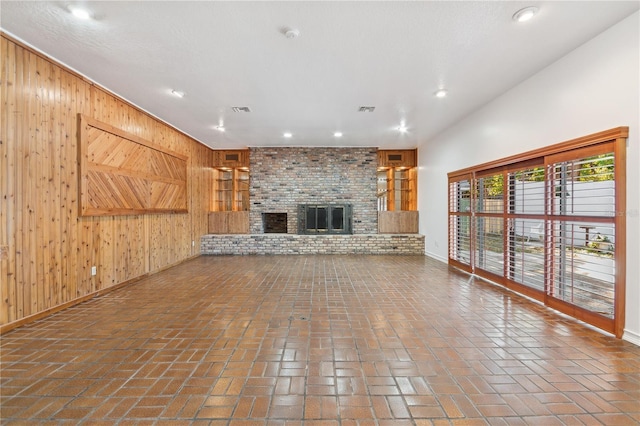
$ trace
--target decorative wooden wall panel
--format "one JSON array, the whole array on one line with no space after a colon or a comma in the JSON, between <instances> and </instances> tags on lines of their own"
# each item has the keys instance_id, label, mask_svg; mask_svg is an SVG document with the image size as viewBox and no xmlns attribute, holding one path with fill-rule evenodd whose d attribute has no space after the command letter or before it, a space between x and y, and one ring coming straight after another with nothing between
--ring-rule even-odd
<instances>
[{"instance_id":1,"label":"decorative wooden wall panel","mask_svg":"<svg viewBox=\"0 0 640 426\"><path fill-rule=\"evenodd\" d=\"M2 34L0 64L0 258L0 333L123 283L168 267L199 254L201 236L208 233L208 217L212 181L211 150L79 76ZM125 132L188 159L183 174L169 173L170 179L183 178L186 182L184 213L80 216L78 164L78 114L112 125ZM155 189L157 200L167 200L163 191ZM91 276L91 266L96 266L97 275ZM176 207L171 202L161 201L166 206Z\"/></svg>"},{"instance_id":2,"label":"decorative wooden wall panel","mask_svg":"<svg viewBox=\"0 0 640 426\"><path fill-rule=\"evenodd\" d=\"M78 113L80 142L79 147L80 183L80 215L86 216L144 213L176 212L187 212L187 201L186 197L187 177L186 169L187 157L154 144L108 124Z\"/></svg>"}]
</instances>

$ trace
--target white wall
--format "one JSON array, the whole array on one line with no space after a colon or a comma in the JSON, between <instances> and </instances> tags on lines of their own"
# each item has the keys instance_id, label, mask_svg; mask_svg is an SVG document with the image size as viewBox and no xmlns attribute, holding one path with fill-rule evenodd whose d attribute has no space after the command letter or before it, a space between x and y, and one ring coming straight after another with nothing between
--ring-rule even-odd
<instances>
[{"instance_id":1,"label":"white wall","mask_svg":"<svg viewBox=\"0 0 640 426\"><path fill-rule=\"evenodd\" d=\"M435 137L419 146L419 189L420 232L426 236L426 254L446 262L447 254L447 173L456 170L620 126L629 126L627 180L627 278L625 339L640 345L640 182L640 49L639 36L640 12L637 12L546 68L479 110ZM451 94L446 102L456 102L455 88L449 88Z\"/></svg>"}]
</instances>

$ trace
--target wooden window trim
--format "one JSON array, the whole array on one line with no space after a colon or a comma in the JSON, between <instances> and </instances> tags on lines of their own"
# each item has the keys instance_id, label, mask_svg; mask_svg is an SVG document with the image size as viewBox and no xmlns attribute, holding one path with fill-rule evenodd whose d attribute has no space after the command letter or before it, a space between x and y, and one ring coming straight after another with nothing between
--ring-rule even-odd
<instances>
[{"instance_id":1,"label":"wooden window trim","mask_svg":"<svg viewBox=\"0 0 640 426\"><path fill-rule=\"evenodd\" d=\"M499 167L508 167L518 163L537 159L557 153L610 141L621 139L625 140L628 136L628 127L622 126L556 144L540 148L500 159L461 169L448 173L448 176L451 177L467 173L471 174Z\"/></svg>"}]
</instances>

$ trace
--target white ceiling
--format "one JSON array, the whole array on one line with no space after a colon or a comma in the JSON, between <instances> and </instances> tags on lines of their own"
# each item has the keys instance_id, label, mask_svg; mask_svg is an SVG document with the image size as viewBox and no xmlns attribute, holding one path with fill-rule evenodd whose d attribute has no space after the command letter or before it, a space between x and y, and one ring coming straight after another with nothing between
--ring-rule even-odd
<instances>
[{"instance_id":1,"label":"white ceiling","mask_svg":"<svg viewBox=\"0 0 640 426\"><path fill-rule=\"evenodd\" d=\"M249 146L376 146L386 149L415 147L639 9L639 1L519 1L381 1L377 2L317 1L298 2L130 1L40 2L36 1L0 1L1 29L74 69L103 86L213 148L241 148ZM526 23L516 23L511 17L518 9L533 5L539 8L538 16ZM93 14L94 20L80 22L68 12L68 6L82 4ZM288 39L282 33L286 26L300 30L299 38ZM449 95L441 100L432 95L439 87L447 88ZM233 113L233 106L249 106L251 113ZM358 112L359 106L376 106L373 113ZM186 93L184 99L171 95L172 88ZM409 132L402 134L396 130L403 120ZM333 138L334 131L343 131L343 138ZM214 130L222 122L227 132ZM285 139L282 132L292 132L293 138Z\"/></svg>"}]
</instances>

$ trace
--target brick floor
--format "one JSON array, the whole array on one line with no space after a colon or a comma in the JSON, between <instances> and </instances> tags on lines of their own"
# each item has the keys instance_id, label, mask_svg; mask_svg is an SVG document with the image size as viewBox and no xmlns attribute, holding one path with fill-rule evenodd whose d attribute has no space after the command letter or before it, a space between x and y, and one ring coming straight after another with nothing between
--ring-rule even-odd
<instances>
[{"instance_id":1,"label":"brick floor","mask_svg":"<svg viewBox=\"0 0 640 426\"><path fill-rule=\"evenodd\" d=\"M314 425L640 425L640 348L600 333L583 324L501 288L476 280L424 256L224 256L198 258L6 334L1 340L1 416L3 424Z\"/></svg>"}]
</instances>

